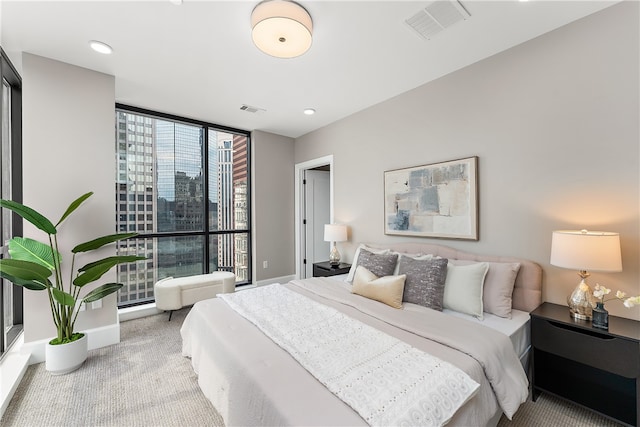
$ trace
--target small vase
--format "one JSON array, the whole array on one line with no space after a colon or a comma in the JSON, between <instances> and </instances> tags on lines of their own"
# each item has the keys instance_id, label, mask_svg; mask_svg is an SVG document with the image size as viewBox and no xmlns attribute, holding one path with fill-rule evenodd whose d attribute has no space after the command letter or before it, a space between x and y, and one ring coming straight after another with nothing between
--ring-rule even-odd
<instances>
[{"instance_id":1,"label":"small vase","mask_svg":"<svg viewBox=\"0 0 640 427\"><path fill-rule=\"evenodd\" d=\"M592 325L597 328L604 329L608 329L608 311L604 307L604 302L597 302L595 307L592 311Z\"/></svg>"}]
</instances>

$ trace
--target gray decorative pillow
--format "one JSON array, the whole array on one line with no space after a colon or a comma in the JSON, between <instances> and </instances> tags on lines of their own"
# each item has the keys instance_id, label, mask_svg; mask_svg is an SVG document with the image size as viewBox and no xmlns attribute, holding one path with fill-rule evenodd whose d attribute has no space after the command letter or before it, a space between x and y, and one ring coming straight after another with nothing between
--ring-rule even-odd
<instances>
[{"instance_id":1,"label":"gray decorative pillow","mask_svg":"<svg viewBox=\"0 0 640 427\"><path fill-rule=\"evenodd\" d=\"M398 272L406 275L403 301L418 304L441 312L443 308L444 289L447 272L448 259L444 258L439 258L419 260L408 257L401 257Z\"/></svg>"},{"instance_id":2,"label":"gray decorative pillow","mask_svg":"<svg viewBox=\"0 0 640 427\"><path fill-rule=\"evenodd\" d=\"M357 265L364 267L376 276L381 277L393 275L397 263L398 255L396 254L375 254L364 249L361 249L357 261Z\"/></svg>"}]
</instances>

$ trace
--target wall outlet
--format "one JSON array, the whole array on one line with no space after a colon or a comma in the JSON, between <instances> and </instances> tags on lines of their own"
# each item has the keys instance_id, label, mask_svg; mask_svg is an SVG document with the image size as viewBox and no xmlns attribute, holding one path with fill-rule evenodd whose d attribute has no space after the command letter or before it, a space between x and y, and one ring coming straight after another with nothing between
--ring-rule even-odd
<instances>
[{"instance_id":1,"label":"wall outlet","mask_svg":"<svg viewBox=\"0 0 640 427\"><path fill-rule=\"evenodd\" d=\"M263 268L266 269L268 268L268 261L263 261Z\"/></svg>"},{"instance_id":2,"label":"wall outlet","mask_svg":"<svg viewBox=\"0 0 640 427\"><path fill-rule=\"evenodd\" d=\"M102 308L102 300L98 300L91 303L91 308L93 309L97 309Z\"/></svg>"}]
</instances>

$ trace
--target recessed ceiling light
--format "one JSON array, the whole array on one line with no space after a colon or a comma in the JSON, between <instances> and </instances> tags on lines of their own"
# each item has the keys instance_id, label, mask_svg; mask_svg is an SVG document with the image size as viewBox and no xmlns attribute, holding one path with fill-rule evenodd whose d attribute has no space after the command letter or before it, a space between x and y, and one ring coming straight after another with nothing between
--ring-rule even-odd
<instances>
[{"instance_id":1,"label":"recessed ceiling light","mask_svg":"<svg viewBox=\"0 0 640 427\"><path fill-rule=\"evenodd\" d=\"M305 115L311 115L315 114L316 110L312 108L308 108L303 111Z\"/></svg>"},{"instance_id":2,"label":"recessed ceiling light","mask_svg":"<svg viewBox=\"0 0 640 427\"><path fill-rule=\"evenodd\" d=\"M110 46L102 42L94 40L91 40L89 43L90 47L95 51L104 54L111 54L113 50Z\"/></svg>"},{"instance_id":3,"label":"recessed ceiling light","mask_svg":"<svg viewBox=\"0 0 640 427\"><path fill-rule=\"evenodd\" d=\"M183 0L169 0L172 4L177 5L178 5L178 6L183 4Z\"/></svg>"}]
</instances>

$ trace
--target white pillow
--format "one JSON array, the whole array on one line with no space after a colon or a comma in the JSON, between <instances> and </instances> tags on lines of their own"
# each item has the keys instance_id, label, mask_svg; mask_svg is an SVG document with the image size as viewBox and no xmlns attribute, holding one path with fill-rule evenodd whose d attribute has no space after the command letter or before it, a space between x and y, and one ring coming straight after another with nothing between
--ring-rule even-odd
<instances>
[{"instance_id":1,"label":"white pillow","mask_svg":"<svg viewBox=\"0 0 640 427\"><path fill-rule=\"evenodd\" d=\"M391 252L389 249L383 249L373 248L369 247L364 244L360 244L356 250L351 265L346 281L352 282L354 277L357 265L358 257L361 249L364 249L375 254L387 254Z\"/></svg>"},{"instance_id":2,"label":"white pillow","mask_svg":"<svg viewBox=\"0 0 640 427\"><path fill-rule=\"evenodd\" d=\"M480 263L465 265L455 265L448 262L447 269L447 274L444 289L443 307L459 312L474 316L481 320L483 319L483 289L485 277L489 268L489 264L485 261Z\"/></svg>"},{"instance_id":3,"label":"white pillow","mask_svg":"<svg viewBox=\"0 0 640 427\"><path fill-rule=\"evenodd\" d=\"M506 318L511 318L512 304L512 295L516 278L520 267L520 263L488 262L489 268L485 279L483 291L483 311L489 313ZM467 265L476 263L475 261L459 260L450 260L449 262L455 265Z\"/></svg>"}]
</instances>

